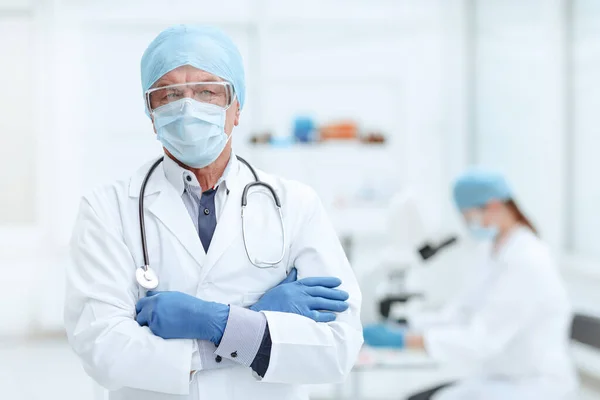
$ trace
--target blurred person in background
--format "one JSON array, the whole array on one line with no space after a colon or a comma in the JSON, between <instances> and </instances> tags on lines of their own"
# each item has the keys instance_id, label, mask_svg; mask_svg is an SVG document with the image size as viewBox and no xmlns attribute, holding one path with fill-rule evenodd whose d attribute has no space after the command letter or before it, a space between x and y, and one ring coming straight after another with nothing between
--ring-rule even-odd
<instances>
[{"instance_id":1,"label":"blurred person in background","mask_svg":"<svg viewBox=\"0 0 600 400\"><path fill-rule=\"evenodd\" d=\"M232 41L220 31L210 27L176 26L163 31L149 46L142 58L141 73L147 111L164 151L164 159L152 160L130 178L99 188L83 198L71 243L72 263L68 266L65 308L65 325L69 340L88 374L110 391L110 399L250 399L275 400L308 398L303 384L342 382L353 366L363 341L360 314L361 293L342 247L316 193L306 185L257 171L231 151L232 130L238 124L245 97L245 80L241 56ZM144 256L141 238L146 222L148 258ZM246 215L241 200L247 195Z\"/></svg>"},{"instance_id":2,"label":"blurred person in background","mask_svg":"<svg viewBox=\"0 0 600 400\"><path fill-rule=\"evenodd\" d=\"M496 172L473 168L458 178L453 189L454 200L474 238L490 243L489 259L480 267L464 292L440 311L409 316L407 329L387 324L376 324L365 327L364 333L365 343L375 347L405 348L425 350L433 359L446 363L458 363L471 367L475 373L465 381L444 384L411 396L410 400L501 400L566 399L576 391L577 383L575 371L569 353L570 328L572 317L570 305L556 264L547 245L538 236L536 230L514 201L514 194L503 176Z\"/></svg>"}]
</instances>

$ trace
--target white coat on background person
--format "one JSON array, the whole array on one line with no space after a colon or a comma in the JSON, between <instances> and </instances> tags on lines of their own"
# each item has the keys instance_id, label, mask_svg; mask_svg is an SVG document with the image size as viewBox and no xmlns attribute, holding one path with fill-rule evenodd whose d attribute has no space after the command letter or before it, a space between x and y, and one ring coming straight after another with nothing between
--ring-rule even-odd
<instances>
[{"instance_id":1,"label":"white coat on background person","mask_svg":"<svg viewBox=\"0 0 600 400\"><path fill-rule=\"evenodd\" d=\"M438 317L430 316L428 322L417 316L408 323L423 332L424 346L431 357L445 363L456 363L475 366L476 375L441 391L432 399L547 399L564 398L575 391L576 383L574 368L569 355L569 332L571 321L571 309L556 265L547 246L527 227L517 227L511 233L497 253L481 266L480 274L461 297L447 307Z\"/></svg>"},{"instance_id":2,"label":"white coat on background person","mask_svg":"<svg viewBox=\"0 0 600 400\"><path fill-rule=\"evenodd\" d=\"M183 168L172 159L174 151L169 151L148 182L145 192L145 221L150 263L159 278L158 295L174 292L231 307L229 317L235 312L258 315L265 319L271 342L268 368L262 378L240 360L243 346L257 347L260 342L244 343L245 326L230 327L229 319L219 346L205 340L162 338L136 320L136 305L149 298L136 281L136 269L143 264L138 211L140 188L152 161L143 166L130 178L97 189L83 197L71 244L72 261L68 267L65 312L65 325L69 340L88 374L110 391L110 399L136 400L263 399L267 400L304 399L308 397L304 384L333 383L343 381L352 368L362 344L360 313L361 293L342 247L318 197L308 186L257 170L260 179L273 186L281 201L286 240L285 257L273 268L256 268L247 257L242 236L241 197L244 186L254 180L250 170L236 159L229 141L217 160L225 160L227 167L218 181L205 187L218 187L216 197L217 226L207 252L203 247L197 229L182 198L185 180L195 182L195 170ZM340 288L348 293L348 310L338 313L333 322L320 322L292 312L247 310L283 280L294 267L299 277L336 277L342 281ZM248 246L252 253L267 260L277 259L283 239L278 214L267 191L256 187L249 196L245 217ZM165 31L172 35L157 41L165 52L165 43L180 38L182 45L202 48L208 42L207 50L221 52L230 42L214 44L213 40L225 40L217 30L191 27L178 27ZM182 66L174 65L164 77L189 79L195 74L204 79L210 73L190 67L184 59ZM240 347L240 355L235 351L216 358L214 354L226 341ZM235 94L243 106L242 85L238 83ZM198 352L210 356L198 362ZM219 65L220 60L211 60L207 65Z\"/></svg>"},{"instance_id":3,"label":"white coat on background person","mask_svg":"<svg viewBox=\"0 0 600 400\"><path fill-rule=\"evenodd\" d=\"M407 331L389 331L377 326L365 328L365 342L374 346L402 342L405 347L424 349L431 357L439 362L468 368L473 373L465 380L413 395L408 399L463 400L479 400L502 399L520 400L569 398L576 390L577 382L574 367L569 354L569 339L572 314L568 298L556 264L547 245L534 232L533 228L512 199L513 195L502 175L490 171L474 170L464 174L455 185L455 201L467 220L471 233L478 238L493 240L488 260L480 266L463 292L439 312L409 315Z\"/></svg>"}]
</instances>

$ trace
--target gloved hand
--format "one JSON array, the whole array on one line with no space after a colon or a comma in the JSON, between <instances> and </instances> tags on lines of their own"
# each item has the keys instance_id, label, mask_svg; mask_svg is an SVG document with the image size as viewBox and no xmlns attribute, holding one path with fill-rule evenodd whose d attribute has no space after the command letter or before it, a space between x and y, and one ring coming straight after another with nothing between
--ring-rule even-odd
<instances>
[{"instance_id":1,"label":"gloved hand","mask_svg":"<svg viewBox=\"0 0 600 400\"><path fill-rule=\"evenodd\" d=\"M187 294L175 291L157 292L149 291L146 297L140 299L136 305L136 321L142 326L148 326L155 335L167 339L182 338L208 340L216 344L220 343L229 315L229 306L224 304L205 301Z\"/></svg>"},{"instance_id":2,"label":"gloved hand","mask_svg":"<svg viewBox=\"0 0 600 400\"><path fill-rule=\"evenodd\" d=\"M250 309L256 311L271 311L293 313L310 318L317 322L330 322L336 319L334 312L344 312L348 307L346 301L349 297L348 293L342 290L334 289L342 283L340 279L333 277L309 277L297 281L297 271L294 267L282 282L265 293Z\"/></svg>"},{"instance_id":3,"label":"gloved hand","mask_svg":"<svg viewBox=\"0 0 600 400\"><path fill-rule=\"evenodd\" d=\"M364 327L363 332L364 340L367 345L374 347L386 347L400 349L405 348L405 331L401 328L397 328L391 327L385 324L372 324Z\"/></svg>"}]
</instances>

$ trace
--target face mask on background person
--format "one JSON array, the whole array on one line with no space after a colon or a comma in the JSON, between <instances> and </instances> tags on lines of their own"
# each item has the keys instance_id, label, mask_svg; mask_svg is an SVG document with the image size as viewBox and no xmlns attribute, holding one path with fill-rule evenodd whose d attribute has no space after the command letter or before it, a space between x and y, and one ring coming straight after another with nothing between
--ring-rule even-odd
<instances>
[{"instance_id":1,"label":"face mask on background person","mask_svg":"<svg viewBox=\"0 0 600 400\"><path fill-rule=\"evenodd\" d=\"M484 241L487 240L491 241L495 239L499 233L499 229L495 226L490 226L486 227L482 226L481 221L473 221L468 223L468 228L469 232L473 238Z\"/></svg>"}]
</instances>

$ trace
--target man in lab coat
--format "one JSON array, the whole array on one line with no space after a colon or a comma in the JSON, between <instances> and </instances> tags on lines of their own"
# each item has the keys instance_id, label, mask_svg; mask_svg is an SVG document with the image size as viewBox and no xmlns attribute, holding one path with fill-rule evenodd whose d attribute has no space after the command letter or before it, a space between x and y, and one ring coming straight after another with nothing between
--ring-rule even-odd
<instances>
[{"instance_id":1,"label":"man in lab coat","mask_svg":"<svg viewBox=\"0 0 600 400\"><path fill-rule=\"evenodd\" d=\"M230 138L245 103L245 86L242 59L236 47L220 30L206 27L176 26L163 31L149 46L142 59L142 81L147 111L166 156L143 185L154 159L131 177L97 189L83 198L71 245L72 263L68 266L65 319L68 338L88 374L110 391L110 399L307 399L303 384L341 382L350 371L363 341L360 320L361 293L335 232L316 194L307 186L256 170L259 179L272 187L281 201L283 228L271 192L261 185L250 189L242 227L241 200L245 185L256 180L250 168L233 155ZM142 195L149 263L158 278L158 288L147 292L136 281L136 269L144 264L138 209ZM257 259L278 261L283 246L283 260L265 268Z\"/></svg>"}]
</instances>

